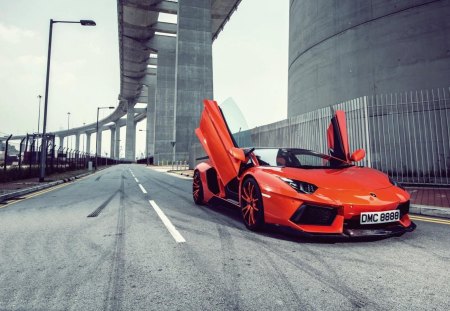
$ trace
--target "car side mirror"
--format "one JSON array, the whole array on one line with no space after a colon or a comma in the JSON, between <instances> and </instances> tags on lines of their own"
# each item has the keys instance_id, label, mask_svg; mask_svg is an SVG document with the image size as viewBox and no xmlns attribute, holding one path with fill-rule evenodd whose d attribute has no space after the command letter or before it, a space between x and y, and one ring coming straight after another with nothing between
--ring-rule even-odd
<instances>
[{"instance_id":1,"label":"car side mirror","mask_svg":"<svg viewBox=\"0 0 450 311\"><path fill-rule=\"evenodd\" d=\"M244 151L242 149L234 147L231 147L229 150L230 155L234 158L242 162L244 162L246 161L246 157Z\"/></svg>"},{"instance_id":2,"label":"car side mirror","mask_svg":"<svg viewBox=\"0 0 450 311\"><path fill-rule=\"evenodd\" d=\"M361 160L365 157L366 154L364 149L359 149L355 151L354 151L351 156L350 159L351 161L356 162L360 161Z\"/></svg>"}]
</instances>

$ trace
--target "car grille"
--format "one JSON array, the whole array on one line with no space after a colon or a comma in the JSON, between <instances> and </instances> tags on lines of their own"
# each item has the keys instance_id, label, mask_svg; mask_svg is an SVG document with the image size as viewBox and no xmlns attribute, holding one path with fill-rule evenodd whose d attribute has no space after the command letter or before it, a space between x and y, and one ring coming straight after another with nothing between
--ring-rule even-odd
<instances>
[{"instance_id":1,"label":"car grille","mask_svg":"<svg viewBox=\"0 0 450 311\"><path fill-rule=\"evenodd\" d=\"M328 226L332 224L337 214L337 208L336 208L306 204L299 207L290 219L293 222L300 225L319 225Z\"/></svg>"}]
</instances>

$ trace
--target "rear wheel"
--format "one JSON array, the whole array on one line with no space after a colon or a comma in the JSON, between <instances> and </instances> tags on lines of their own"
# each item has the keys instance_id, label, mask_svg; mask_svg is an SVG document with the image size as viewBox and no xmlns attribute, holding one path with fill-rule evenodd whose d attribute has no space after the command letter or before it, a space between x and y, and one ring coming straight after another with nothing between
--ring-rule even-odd
<instances>
[{"instance_id":1,"label":"rear wheel","mask_svg":"<svg viewBox=\"0 0 450 311\"><path fill-rule=\"evenodd\" d=\"M264 225L264 213L261 192L257 183L253 178L248 178L243 182L241 190L241 196L240 200L242 217L243 217L243 221L247 228L253 231L261 230Z\"/></svg>"},{"instance_id":2,"label":"rear wheel","mask_svg":"<svg viewBox=\"0 0 450 311\"><path fill-rule=\"evenodd\" d=\"M193 178L193 199L195 203L195 204L200 205L204 204L204 199L203 186L201 180L199 171L195 171Z\"/></svg>"}]
</instances>

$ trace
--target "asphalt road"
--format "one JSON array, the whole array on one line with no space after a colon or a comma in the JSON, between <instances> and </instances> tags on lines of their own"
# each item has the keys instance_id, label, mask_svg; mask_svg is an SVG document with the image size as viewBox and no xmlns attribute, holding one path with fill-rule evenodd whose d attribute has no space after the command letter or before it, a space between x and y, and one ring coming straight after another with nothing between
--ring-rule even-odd
<instances>
[{"instance_id":1,"label":"asphalt road","mask_svg":"<svg viewBox=\"0 0 450 311\"><path fill-rule=\"evenodd\" d=\"M254 233L247 230L240 219L238 211L225 207L200 207L193 204L191 193L191 180L136 165L122 165L107 169L78 181L0 208L0 310L353 310L450 310L450 224L418 221L416 231L399 237L375 241L341 242L307 240L272 229L262 233ZM170 222L167 227L156 211Z\"/></svg>"}]
</instances>

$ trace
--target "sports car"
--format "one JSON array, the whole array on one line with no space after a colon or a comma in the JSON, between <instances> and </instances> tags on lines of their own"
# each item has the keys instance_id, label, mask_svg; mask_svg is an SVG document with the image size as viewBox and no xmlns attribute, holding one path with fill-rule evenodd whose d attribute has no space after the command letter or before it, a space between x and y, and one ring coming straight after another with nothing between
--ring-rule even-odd
<instances>
[{"instance_id":1,"label":"sports car","mask_svg":"<svg viewBox=\"0 0 450 311\"><path fill-rule=\"evenodd\" d=\"M361 148L350 154L344 111L335 111L327 130L328 155L309 150L297 148L240 148L237 143L217 102L210 100L204 100L204 109L201 115L200 124L195 132L207 155L202 162L195 167L193 179L193 199L196 204L212 203L219 199L232 204L241 210L242 219L246 227L251 230L258 230L269 224L288 227L306 235L335 235L349 237L378 237L399 236L408 231L413 231L416 226L409 217L410 196L403 188L383 173L374 169L353 164L365 158L365 151Z\"/></svg>"}]
</instances>

